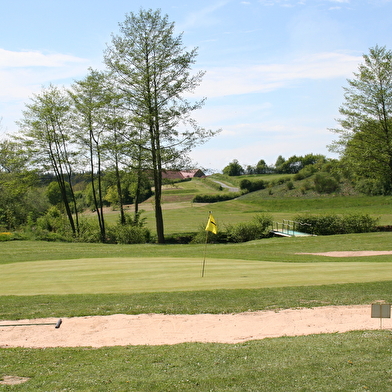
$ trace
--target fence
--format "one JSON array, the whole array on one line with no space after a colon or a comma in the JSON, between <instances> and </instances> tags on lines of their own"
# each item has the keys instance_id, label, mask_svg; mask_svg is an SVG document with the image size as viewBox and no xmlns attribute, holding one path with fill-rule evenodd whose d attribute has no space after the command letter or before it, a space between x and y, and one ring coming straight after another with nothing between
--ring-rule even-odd
<instances>
[{"instance_id":1,"label":"fence","mask_svg":"<svg viewBox=\"0 0 392 392\"><path fill-rule=\"evenodd\" d=\"M309 235L313 235L311 234L301 232L301 226L311 226L311 225L307 223L303 223L289 220L283 220L282 222L278 222L274 221L272 231L275 233L279 233L282 235L288 236Z\"/></svg>"}]
</instances>

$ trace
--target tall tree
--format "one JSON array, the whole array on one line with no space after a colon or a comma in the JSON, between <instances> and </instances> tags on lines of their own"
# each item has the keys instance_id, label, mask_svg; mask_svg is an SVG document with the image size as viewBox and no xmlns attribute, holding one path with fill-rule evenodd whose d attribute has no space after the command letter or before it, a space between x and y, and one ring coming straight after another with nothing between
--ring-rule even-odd
<instances>
[{"instance_id":1,"label":"tall tree","mask_svg":"<svg viewBox=\"0 0 392 392\"><path fill-rule=\"evenodd\" d=\"M369 54L363 55L364 62L358 66L358 72L354 73L355 78L348 80L348 87L344 87L344 104L338 109L342 117L337 120L341 127L331 130L339 135L339 139L330 146L330 150L341 154L343 162L347 162L357 178L377 179L385 193L392 193L392 52L384 47L375 46L369 50Z\"/></svg>"},{"instance_id":2,"label":"tall tree","mask_svg":"<svg viewBox=\"0 0 392 392\"><path fill-rule=\"evenodd\" d=\"M26 105L26 109L23 113L23 117L19 124L21 132L21 139L29 148L31 153L34 157L33 163L44 170L49 170L53 172L59 185L65 210L72 230L75 235L79 233L79 228L78 213L76 205L76 199L72 187L73 162L74 154L71 137L69 123L70 104L67 96L63 91L52 85L47 88L44 88L41 93L36 95L31 99L31 103ZM69 194L68 190L68 184L72 185Z\"/></svg>"},{"instance_id":3,"label":"tall tree","mask_svg":"<svg viewBox=\"0 0 392 392\"><path fill-rule=\"evenodd\" d=\"M105 62L116 78L132 113L143 133L141 148L149 151L154 185L156 226L158 243L164 243L164 227L161 200L162 180L162 170L177 161L189 151L195 144L204 142L214 133L200 128L190 116L191 112L201 107L204 101L192 102L184 98L184 93L192 92L200 83L204 72L199 72L192 76L190 72L197 55L197 50L186 51L182 43L182 35L174 36L174 23L169 22L167 16L163 16L160 10L153 11L141 9L137 14L133 13L127 14L124 22L120 24L120 35L113 36L111 44L105 52Z\"/></svg>"},{"instance_id":4,"label":"tall tree","mask_svg":"<svg viewBox=\"0 0 392 392\"><path fill-rule=\"evenodd\" d=\"M109 99L104 87L105 79L105 74L94 70L90 69L90 73L82 80L75 82L72 88L69 92L76 110L76 115L73 122L75 130L75 135L78 142L87 156L91 179L92 192L94 207L97 217L100 230L100 235L102 243L106 241L106 232L103 205L103 187L102 182L103 166L103 142L105 129L104 124L104 107L108 105Z\"/></svg>"}]
</instances>

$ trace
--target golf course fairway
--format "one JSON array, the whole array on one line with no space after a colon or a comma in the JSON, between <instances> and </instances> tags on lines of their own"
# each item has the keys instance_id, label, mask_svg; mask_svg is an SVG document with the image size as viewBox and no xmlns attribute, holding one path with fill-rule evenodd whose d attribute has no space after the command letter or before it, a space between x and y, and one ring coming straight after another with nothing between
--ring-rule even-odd
<instances>
[{"instance_id":1,"label":"golf course fairway","mask_svg":"<svg viewBox=\"0 0 392 392\"><path fill-rule=\"evenodd\" d=\"M334 262L300 263L269 262L232 259L205 259L205 276L201 277L203 258L155 258L92 258L84 259L37 261L0 265L0 295L74 294L127 293L224 289L235 289L317 285L383 281L392 280L392 262L348 262L344 261Z\"/></svg>"}]
</instances>

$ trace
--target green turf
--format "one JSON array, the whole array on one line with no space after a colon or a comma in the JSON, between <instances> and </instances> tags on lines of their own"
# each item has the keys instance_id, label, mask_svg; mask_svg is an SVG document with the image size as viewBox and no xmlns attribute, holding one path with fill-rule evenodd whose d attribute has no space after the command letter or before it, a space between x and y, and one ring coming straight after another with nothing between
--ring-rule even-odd
<instances>
[{"instance_id":1,"label":"green turf","mask_svg":"<svg viewBox=\"0 0 392 392\"><path fill-rule=\"evenodd\" d=\"M180 314L221 313L235 313L249 311L270 310L333 305L369 305L374 302L381 301L392 304L392 281L379 282L302 286L296 286L254 289L221 289L194 291L151 292L127 294L122 293L112 294L88 294L9 296L0 296L0 320L10 320L49 317L69 317L95 315L158 313Z\"/></svg>"},{"instance_id":2,"label":"green turf","mask_svg":"<svg viewBox=\"0 0 392 392\"><path fill-rule=\"evenodd\" d=\"M321 256L304 255L297 253L306 252L315 253L333 251L392 250L392 232L375 233L297 238L273 238L237 244L209 244L207 248L207 258L212 258L286 262L299 262L303 263L336 261L334 262L351 261L361 262L378 261L390 261L390 256L375 256L367 258L355 257L345 259L339 258L328 258ZM170 258L175 257L197 259L202 260L206 250L204 244L198 245L121 245L78 243L65 243L22 241L8 241L0 243L0 264L34 261L97 258L113 258L134 257L153 258L157 257Z\"/></svg>"},{"instance_id":3,"label":"green turf","mask_svg":"<svg viewBox=\"0 0 392 392\"><path fill-rule=\"evenodd\" d=\"M55 260L8 264L0 266L0 295L71 294L128 293L171 291L191 291L195 290L234 289L316 285L327 284L369 282L392 280L392 262L357 262L289 263L230 259L207 259L205 277L201 277L202 264L201 259L175 258L96 258L95 259Z\"/></svg>"},{"instance_id":4,"label":"green turf","mask_svg":"<svg viewBox=\"0 0 392 392\"><path fill-rule=\"evenodd\" d=\"M342 334L327 334L302 337L285 337L232 345L216 344L184 344L169 346L118 347L94 349L81 348L25 349L0 349L0 377L7 375L22 376L31 378L24 384L13 386L0 386L3 391L120 391L205 392L209 391L254 392L266 391L271 392L358 392L367 391L382 392L391 390L390 347L390 331L359 331Z\"/></svg>"}]
</instances>

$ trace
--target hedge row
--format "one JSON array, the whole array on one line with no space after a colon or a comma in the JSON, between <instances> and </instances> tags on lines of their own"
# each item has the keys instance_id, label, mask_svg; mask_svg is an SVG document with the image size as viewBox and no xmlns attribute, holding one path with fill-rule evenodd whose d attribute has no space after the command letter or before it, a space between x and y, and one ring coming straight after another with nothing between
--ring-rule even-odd
<instances>
[{"instance_id":1,"label":"hedge row","mask_svg":"<svg viewBox=\"0 0 392 392\"><path fill-rule=\"evenodd\" d=\"M298 215L293 219L301 224L301 231L317 235L330 235L339 234L362 233L377 231L377 224L379 219L373 218L366 214L337 215L333 214L329 215L314 215L305 214L301 215Z\"/></svg>"},{"instance_id":2,"label":"hedge row","mask_svg":"<svg viewBox=\"0 0 392 392\"><path fill-rule=\"evenodd\" d=\"M231 193L217 194L201 195L197 195L193 198L193 202L196 203L211 203L225 201L234 199L242 195L240 192L229 192Z\"/></svg>"}]
</instances>

